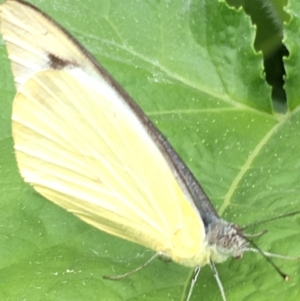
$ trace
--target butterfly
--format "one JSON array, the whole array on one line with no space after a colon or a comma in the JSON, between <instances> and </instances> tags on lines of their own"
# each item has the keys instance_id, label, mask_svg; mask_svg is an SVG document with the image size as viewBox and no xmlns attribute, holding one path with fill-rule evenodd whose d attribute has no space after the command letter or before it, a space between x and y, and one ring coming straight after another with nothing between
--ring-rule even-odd
<instances>
[{"instance_id":1,"label":"butterfly","mask_svg":"<svg viewBox=\"0 0 300 301\"><path fill-rule=\"evenodd\" d=\"M183 266L195 268L195 276L191 283L193 288L201 266L210 265L217 280L223 300L227 299L214 263L222 262L230 257L239 258L247 251L254 251L249 246L249 241L239 226L221 219L196 178L163 135L128 94L124 90L81 44L56 22L33 5L19 0L8 0L1 5L1 32L6 45L17 91L13 104L12 123L12 131L16 158L19 170L25 182L29 183L39 193L49 200L71 212L82 220L100 230L151 249L156 252L151 260L158 256L164 256ZM187 298L191 298L192 288Z\"/></svg>"}]
</instances>

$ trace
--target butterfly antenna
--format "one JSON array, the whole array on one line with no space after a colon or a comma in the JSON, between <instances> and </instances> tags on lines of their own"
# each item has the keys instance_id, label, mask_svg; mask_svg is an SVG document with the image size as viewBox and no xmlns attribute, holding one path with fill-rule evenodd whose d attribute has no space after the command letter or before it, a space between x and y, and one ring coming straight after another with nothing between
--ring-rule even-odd
<instances>
[{"instance_id":1,"label":"butterfly antenna","mask_svg":"<svg viewBox=\"0 0 300 301\"><path fill-rule=\"evenodd\" d=\"M265 229L265 230L262 231L257 233L251 234L247 233L243 233L242 237L243 235L243 237L252 238L259 237L263 235L269 231Z\"/></svg>"},{"instance_id":2,"label":"butterfly antenna","mask_svg":"<svg viewBox=\"0 0 300 301\"><path fill-rule=\"evenodd\" d=\"M260 221L255 222L247 225L242 228L241 230L244 230L251 227L259 225L270 222L271 221L272 221L285 218L288 217L289 217L300 214L300 211L294 211L296 212L292 212L285 214L281 215L271 218Z\"/></svg>"},{"instance_id":3,"label":"butterfly antenna","mask_svg":"<svg viewBox=\"0 0 300 301\"><path fill-rule=\"evenodd\" d=\"M246 237L244 237L246 241L247 241L254 247L257 252L261 254L265 259L275 270L285 281L289 281L289 276L281 271L277 265L273 262L271 258L267 256L267 254L260 249L254 242L250 240ZM253 251L252 249L248 249L245 251ZM271 253L270 255L272 255Z\"/></svg>"},{"instance_id":4,"label":"butterfly antenna","mask_svg":"<svg viewBox=\"0 0 300 301\"><path fill-rule=\"evenodd\" d=\"M139 271L147 266L158 257L163 256L165 256L166 255L162 252L157 252L148 260L142 265L133 270L121 275L112 276L104 275L103 277L104 279L115 280L119 280L127 277Z\"/></svg>"}]
</instances>

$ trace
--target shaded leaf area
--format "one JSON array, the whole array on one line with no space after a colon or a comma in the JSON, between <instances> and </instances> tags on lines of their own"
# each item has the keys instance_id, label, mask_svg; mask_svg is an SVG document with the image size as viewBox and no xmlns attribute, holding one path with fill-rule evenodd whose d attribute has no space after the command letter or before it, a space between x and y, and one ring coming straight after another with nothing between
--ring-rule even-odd
<instances>
[{"instance_id":1,"label":"shaded leaf area","mask_svg":"<svg viewBox=\"0 0 300 301\"><path fill-rule=\"evenodd\" d=\"M288 109L286 92L284 88L284 78L286 74L283 59L289 55L289 51L288 50L283 42L284 37L283 30L283 24L290 22L290 15L284 10L287 4L287 0L269 0L265 1L259 0L248 1L232 0L227 0L228 4L236 8L242 7L246 14L248 14L251 18L252 23L256 28L256 33L253 45L256 51L261 51L263 55L264 73L267 82L272 88L272 98L275 111L283 113Z\"/></svg>"},{"instance_id":2,"label":"shaded leaf area","mask_svg":"<svg viewBox=\"0 0 300 301\"><path fill-rule=\"evenodd\" d=\"M298 107L300 103L299 92L300 75L299 72L299 61L298 57L300 44L299 36L298 32L300 24L299 17L297 13L300 8L300 4L296 1L290 1L288 4L287 10L291 17L291 22L286 25L285 32L285 43L290 53L289 57L285 61L287 76L285 88L287 93L288 105L291 111Z\"/></svg>"},{"instance_id":3,"label":"shaded leaf area","mask_svg":"<svg viewBox=\"0 0 300 301\"><path fill-rule=\"evenodd\" d=\"M290 55L286 63L287 80L286 85L290 111L283 115L273 113L270 89L262 76L262 56L256 53L252 46L255 33L250 19L242 10L237 11L218 1L142 1L92 0L88 2L64 0L36 3L73 33L97 58L134 98L166 136L196 176L221 215L228 220L244 225L255 221L300 209L299 191L300 187L299 100L298 86L299 20L294 12L300 11L296 1L289 4L288 13L293 17L284 34ZM0 154L0 258L0 300L92 300L184 300L192 273L190 269L158 260L140 272L120 281L104 281L101 276L125 273L144 263L153 253L149 250L118 239L96 230L39 196L20 179L14 157L12 138L10 132L10 114L14 90L4 47L1 42L0 69ZM217 266L229 301L238 300L252 301L265 300L266 294L270 300L296 300L299 293L299 264L274 260L292 279L286 284L258 254L246 254L242 260L230 260ZM300 217L267 224L268 233L255 241L264 250L290 255L299 255L299 235ZM221 300L221 296L209 267L203 267L191 300L202 300L203 296L209 296L209 300ZM252 230L256 232L266 228L261 226Z\"/></svg>"}]
</instances>

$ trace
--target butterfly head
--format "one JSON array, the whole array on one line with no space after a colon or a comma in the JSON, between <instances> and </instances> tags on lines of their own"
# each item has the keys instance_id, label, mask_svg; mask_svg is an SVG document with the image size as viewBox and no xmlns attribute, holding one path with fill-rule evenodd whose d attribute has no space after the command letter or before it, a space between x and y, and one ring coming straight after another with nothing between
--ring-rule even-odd
<instances>
[{"instance_id":1,"label":"butterfly head","mask_svg":"<svg viewBox=\"0 0 300 301\"><path fill-rule=\"evenodd\" d=\"M208 246L211 251L211 260L215 262L221 262L225 261L229 257L238 258L242 257L245 250L247 249L248 243L244 237L243 232L240 227L234 224L219 219L208 225L207 231L207 240Z\"/></svg>"}]
</instances>

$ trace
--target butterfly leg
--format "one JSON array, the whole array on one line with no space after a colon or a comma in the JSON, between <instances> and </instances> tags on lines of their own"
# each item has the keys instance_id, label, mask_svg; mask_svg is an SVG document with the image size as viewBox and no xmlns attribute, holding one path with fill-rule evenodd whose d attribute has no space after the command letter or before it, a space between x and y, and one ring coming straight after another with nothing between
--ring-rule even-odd
<instances>
[{"instance_id":1,"label":"butterfly leg","mask_svg":"<svg viewBox=\"0 0 300 301\"><path fill-rule=\"evenodd\" d=\"M191 281L191 283L190 287L186 301L189 301L192 295L192 294L195 284L197 281L201 268L198 266L197 266L194 271L194 275Z\"/></svg>"},{"instance_id":2,"label":"butterfly leg","mask_svg":"<svg viewBox=\"0 0 300 301\"><path fill-rule=\"evenodd\" d=\"M210 266L212 270L214 276L217 282L219 289L220 290L223 301L226 301L226 298L224 289L221 281L219 277L218 272L215 265L211 260L210 262Z\"/></svg>"},{"instance_id":3,"label":"butterfly leg","mask_svg":"<svg viewBox=\"0 0 300 301\"><path fill-rule=\"evenodd\" d=\"M124 278L133 274L139 271L147 266L158 257L165 257L166 255L162 252L157 252L148 260L142 265L133 270L121 275L112 276L104 275L103 278L105 279L114 280L118 280Z\"/></svg>"}]
</instances>

